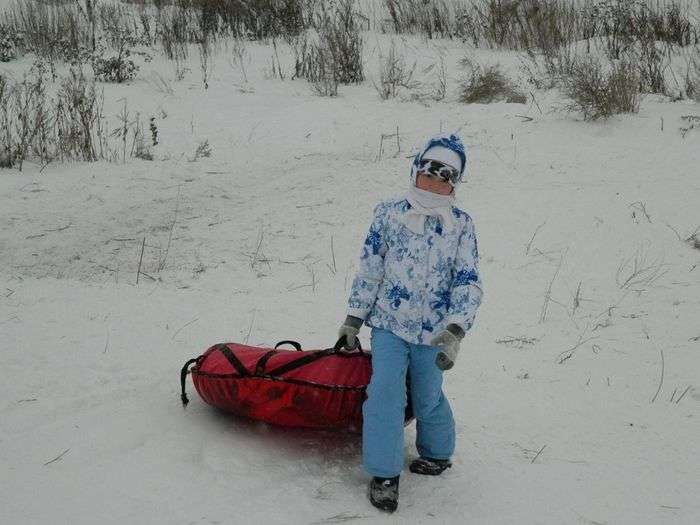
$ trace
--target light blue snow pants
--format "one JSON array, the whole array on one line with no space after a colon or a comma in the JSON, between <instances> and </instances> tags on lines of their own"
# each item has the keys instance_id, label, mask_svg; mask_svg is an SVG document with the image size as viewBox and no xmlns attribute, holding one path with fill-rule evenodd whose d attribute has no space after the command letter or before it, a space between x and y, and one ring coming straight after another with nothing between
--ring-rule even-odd
<instances>
[{"instance_id":1,"label":"light blue snow pants","mask_svg":"<svg viewBox=\"0 0 700 525\"><path fill-rule=\"evenodd\" d=\"M372 328L371 335L372 363L372 375L367 390L367 398L363 405L363 466L370 475L380 477L393 477L400 474L404 461L404 413L407 400L406 391L406 373L410 374L410 388L412 405L417 424L416 446L420 456L438 459L450 459L455 447L455 424L449 404L442 390L442 371L434 364L438 348L427 345L412 344L384 329Z\"/></svg>"}]
</instances>

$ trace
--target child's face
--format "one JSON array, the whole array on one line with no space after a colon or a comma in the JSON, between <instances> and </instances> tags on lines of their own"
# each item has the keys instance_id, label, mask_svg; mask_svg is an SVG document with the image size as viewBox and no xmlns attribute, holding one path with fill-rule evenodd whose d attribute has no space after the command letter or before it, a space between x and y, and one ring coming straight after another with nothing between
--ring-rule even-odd
<instances>
[{"instance_id":1,"label":"child's face","mask_svg":"<svg viewBox=\"0 0 700 525\"><path fill-rule=\"evenodd\" d=\"M452 184L440 178L424 174L418 174L416 180L416 187L423 190L428 191L442 195L449 195L453 190Z\"/></svg>"}]
</instances>

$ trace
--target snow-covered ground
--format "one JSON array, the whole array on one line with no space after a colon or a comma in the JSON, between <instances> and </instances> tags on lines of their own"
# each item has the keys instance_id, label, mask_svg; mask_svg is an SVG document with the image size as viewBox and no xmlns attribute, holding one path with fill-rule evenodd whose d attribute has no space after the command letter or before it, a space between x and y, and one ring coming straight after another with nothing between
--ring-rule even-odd
<instances>
[{"instance_id":1,"label":"snow-covered ground","mask_svg":"<svg viewBox=\"0 0 700 525\"><path fill-rule=\"evenodd\" d=\"M156 117L160 141L153 161L35 166L0 173L0 342L3 370L0 416L0 522L75 524L313 523L642 524L700 524L700 251L684 241L700 226L700 128L680 137L681 115L700 114L700 105L646 97L639 113L590 124L554 108L562 101L554 93L534 92L537 104L462 105L456 101L459 43L398 39L425 64L445 55L450 89L445 102L381 101L370 81L341 89L337 99L314 96L305 82L267 78L272 48L249 43L248 82L222 49L207 92L202 87L195 51L185 80L171 83L173 95L156 88L155 71L172 80L172 67L157 56L129 86L105 86L107 112L114 121L126 98L130 111ZM375 202L406 189L411 156L427 136L441 130L458 131L470 147L469 180L459 189L458 202L475 218L485 295L475 326L465 340L458 364L444 377L459 429L453 468L437 479L403 475L399 511L388 518L367 502L358 436L279 429L223 415L200 402L190 383L191 404L183 411L179 399L179 368L213 343L229 340L267 346L291 337L310 349L331 346L342 318L357 257ZM377 43L387 39L367 34L367 75L377 78ZM212 155L191 162L196 146L208 139ZM398 128L401 141L388 137L378 158L380 136ZM407 457L414 455L412 425L405 436ZM143 274L135 281L144 237ZM507 55L487 52L477 56L509 60Z\"/></svg>"}]
</instances>

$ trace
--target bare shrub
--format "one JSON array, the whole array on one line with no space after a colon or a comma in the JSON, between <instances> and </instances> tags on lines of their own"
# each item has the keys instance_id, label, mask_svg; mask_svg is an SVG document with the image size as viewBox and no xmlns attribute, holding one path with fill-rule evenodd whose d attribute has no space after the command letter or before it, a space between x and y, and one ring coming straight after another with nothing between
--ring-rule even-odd
<instances>
[{"instance_id":1,"label":"bare shrub","mask_svg":"<svg viewBox=\"0 0 700 525\"><path fill-rule=\"evenodd\" d=\"M147 45L148 41L144 35L139 34L128 27L122 27L115 21L115 25L104 31L104 39L114 52L108 52L100 37L100 43L97 43L91 57L91 62L96 78L103 81L120 83L134 79L139 69L139 67L131 57L140 56L147 62L151 60L151 55L146 52L137 50L139 46Z\"/></svg>"},{"instance_id":2,"label":"bare shrub","mask_svg":"<svg viewBox=\"0 0 700 525\"><path fill-rule=\"evenodd\" d=\"M636 113L639 109L639 75L635 66L626 61L613 62L608 71L596 58L589 57L576 61L571 76L565 79L563 89L567 97L572 98L572 103L568 106L570 110L580 111L586 120L593 120L601 118L606 118L619 113Z\"/></svg>"},{"instance_id":3,"label":"bare shrub","mask_svg":"<svg viewBox=\"0 0 700 525\"><path fill-rule=\"evenodd\" d=\"M569 46L564 46L557 48L546 48L541 50L531 49L526 50L525 56L521 58L521 69L526 76L527 80L539 89L546 88L551 88L562 85L572 74L574 66L577 60L577 56L573 49Z\"/></svg>"},{"instance_id":4,"label":"bare shrub","mask_svg":"<svg viewBox=\"0 0 700 525\"><path fill-rule=\"evenodd\" d=\"M16 167L21 170L25 161L34 159L44 165L57 160L94 161L100 159L126 161L127 143L131 144L130 157L147 158L150 154L150 146L139 118L132 119L126 109L118 116L121 125L110 133L107 132L107 122L104 113L104 95L97 90L94 78L87 78L79 68L71 68L68 74L61 79L53 97L46 90L45 71L39 67L33 67L19 82L11 83L0 76L0 167ZM153 145L157 144L157 129L152 119L150 129ZM113 146L108 137L114 138L121 146Z\"/></svg>"},{"instance_id":5,"label":"bare shrub","mask_svg":"<svg viewBox=\"0 0 700 525\"><path fill-rule=\"evenodd\" d=\"M621 55L634 41L636 29L635 21L638 14L644 6L640 0L603 0L588 6L585 10L586 16L596 29L595 34L604 37L607 52L610 59L619 59Z\"/></svg>"},{"instance_id":6,"label":"bare shrub","mask_svg":"<svg viewBox=\"0 0 700 525\"><path fill-rule=\"evenodd\" d=\"M307 31L293 42L295 58L295 78L306 78L314 87L318 94L336 95L338 84L358 83L364 80L362 57L362 38L353 11L354 0L340 0L334 8L327 8L323 4L313 20L313 31Z\"/></svg>"},{"instance_id":7,"label":"bare shrub","mask_svg":"<svg viewBox=\"0 0 700 525\"><path fill-rule=\"evenodd\" d=\"M664 51L656 41L648 40L640 40L635 46L635 50L629 54L636 58L637 67L639 72L640 82L640 91L650 93L655 93L668 95L670 91L665 78L665 71L671 67L669 55Z\"/></svg>"},{"instance_id":8,"label":"bare shrub","mask_svg":"<svg viewBox=\"0 0 700 525\"><path fill-rule=\"evenodd\" d=\"M397 52L395 42L392 40L390 47L385 57L380 50L379 57L379 84L373 83L382 100L396 97L400 88L411 89L416 87L416 83L413 79L413 75L415 71L416 64L409 68L406 64L404 57Z\"/></svg>"},{"instance_id":9,"label":"bare shrub","mask_svg":"<svg viewBox=\"0 0 700 525\"><path fill-rule=\"evenodd\" d=\"M295 44L294 51L296 56L295 63L295 77L303 77L310 82L314 91L321 96L336 96L338 92L339 78L339 72L336 70L332 53L329 47L318 41L305 36ZM272 62L272 77L279 75L280 79L284 78L279 67L279 61L275 64L275 55Z\"/></svg>"},{"instance_id":10,"label":"bare shrub","mask_svg":"<svg viewBox=\"0 0 700 525\"><path fill-rule=\"evenodd\" d=\"M129 57L130 53L127 49L123 54L120 54L106 58L100 57L96 57L93 63L94 73L96 78L103 81L108 82L122 83L126 81L134 79L138 71L139 67Z\"/></svg>"},{"instance_id":11,"label":"bare shrub","mask_svg":"<svg viewBox=\"0 0 700 525\"><path fill-rule=\"evenodd\" d=\"M56 132L55 140L58 158L92 161L105 157L106 123L103 116L104 102L103 92L98 94L94 80L88 80L81 71L73 68L68 76L62 80L57 96L54 109L54 117Z\"/></svg>"},{"instance_id":12,"label":"bare shrub","mask_svg":"<svg viewBox=\"0 0 700 525\"><path fill-rule=\"evenodd\" d=\"M490 103L504 100L510 103L526 103L526 97L502 71L498 64L485 67L472 61L468 58L464 58L461 63L468 69L468 77L462 81L460 101L466 103Z\"/></svg>"},{"instance_id":13,"label":"bare shrub","mask_svg":"<svg viewBox=\"0 0 700 525\"><path fill-rule=\"evenodd\" d=\"M447 73L444 58L441 56L436 62L423 69L421 73L424 77L430 77L430 81L421 80L419 88L420 93L415 97L421 99L426 97L436 101L440 101L444 99L447 93Z\"/></svg>"}]
</instances>

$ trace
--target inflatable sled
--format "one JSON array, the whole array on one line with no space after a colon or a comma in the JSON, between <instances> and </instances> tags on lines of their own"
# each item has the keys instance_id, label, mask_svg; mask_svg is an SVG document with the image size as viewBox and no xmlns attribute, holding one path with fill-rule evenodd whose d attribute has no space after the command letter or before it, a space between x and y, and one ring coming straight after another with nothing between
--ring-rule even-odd
<instances>
[{"instance_id":1,"label":"inflatable sled","mask_svg":"<svg viewBox=\"0 0 700 525\"><path fill-rule=\"evenodd\" d=\"M187 406L188 400L185 390L186 378L189 371L198 394L206 403L235 414L277 425L325 429L343 429L360 432L362 423L362 406L371 374L371 355L360 348L350 351L341 349L345 341L342 337L333 348L305 351L295 341L280 341L274 349L249 346L233 343L218 344L211 347L202 355L186 362L181 372L182 402ZM405 422L412 418L409 394ZM283 344L291 344L296 350L278 349Z\"/></svg>"}]
</instances>

